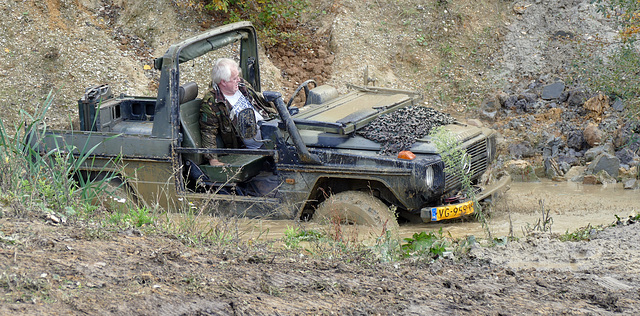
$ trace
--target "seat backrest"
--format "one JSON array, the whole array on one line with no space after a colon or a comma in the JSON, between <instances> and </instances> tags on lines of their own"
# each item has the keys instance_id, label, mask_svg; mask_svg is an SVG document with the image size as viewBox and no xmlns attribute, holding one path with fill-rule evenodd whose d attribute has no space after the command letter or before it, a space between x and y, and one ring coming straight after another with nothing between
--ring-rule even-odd
<instances>
[{"instance_id":1,"label":"seat backrest","mask_svg":"<svg viewBox=\"0 0 640 316\"><path fill-rule=\"evenodd\" d=\"M180 100L185 102L180 104L180 119L183 136L182 147L193 148L197 148L201 147L201 138L199 122L200 118L200 108L202 100L197 98L197 84L194 82L190 82L180 87ZM202 163L203 158L201 154L185 154L184 157L191 160L198 165Z\"/></svg>"}]
</instances>

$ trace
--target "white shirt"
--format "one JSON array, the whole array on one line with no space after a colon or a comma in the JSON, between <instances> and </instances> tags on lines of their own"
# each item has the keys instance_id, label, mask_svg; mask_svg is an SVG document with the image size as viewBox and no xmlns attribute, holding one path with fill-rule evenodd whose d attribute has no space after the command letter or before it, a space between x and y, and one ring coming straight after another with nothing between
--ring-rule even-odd
<instances>
[{"instance_id":1,"label":"white shirt","mask_svg":"<svg viewBox=\"0 0 640 316\"><path fill-rule=\"evenodd\" d=\"M241 111L247 108L252 108L256 116L256 122L264 120L264 117L256 110L238 89L234 95L230 96L224 95L227 100L231 105L231 109L230 114L232 119Z\"/></svg>"},{"instance_id":2,"label":"white shirt","mask_svg":"<svg viewBox=\"0 0 640 316\"><path fill-rule=\"evenodd\" d=\"M263 121L264 117L256 110L242 93L238 89L234 95L230 96L224 95L224 96L231 106L230 114L232 119L241 111L247 108L252 108L255 115L256 122ZM251 149L256 149L262 146L262 142L256 141L261 139L261 133L259 128L257 128L257 135L253 138L249 138L243 139L246 148Z\"/></svg>"}]
</instances>

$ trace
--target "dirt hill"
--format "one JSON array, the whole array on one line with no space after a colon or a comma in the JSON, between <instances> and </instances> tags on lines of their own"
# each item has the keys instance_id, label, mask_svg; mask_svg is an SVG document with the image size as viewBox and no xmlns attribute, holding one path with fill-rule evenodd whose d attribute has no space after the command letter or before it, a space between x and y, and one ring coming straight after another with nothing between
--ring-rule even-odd
<instances>
[{"instance_id":1,"label":"dirt hill","mask_svg":"<svg viewBox=\"0 0 640 316\"><path fill-rule=\"evenodd\" d=\"M347 83L362 83L365 69L376 85L421 90L429 105L449 108L456 113L480 106L487 93L528 86L530 82L545 74L563 74L575 55L574 43L557 39L558 32L586 39L598 35L605 41L614 41L615 34L609 22L598 15L588 0L537 1L519 9L520 4L509 1L485 0L478 2L456 1L347 1L318 1L310 3L301 28L312 31L313 44L307 49L270 48L261 60L266 64L263 79L265 88L281 91L294 87L303 79L311 78L337 86L343 92ZM169 45L198 33L207 27L224 23L189 6L186 1L84 1L9 1L0 12L1 41L3 58L0 62L0 102L9 105L11 116L15 117L15 109L30 110L40 105L49 91L56 93L50 121L54 125L63 125L75 114L77 101L88 87L108 83L116 94L155 95L155 70L144 69L156 57L161 56ZM308 67L320 54L326 66L316 72Z\"/></svg>"}]
</instances>

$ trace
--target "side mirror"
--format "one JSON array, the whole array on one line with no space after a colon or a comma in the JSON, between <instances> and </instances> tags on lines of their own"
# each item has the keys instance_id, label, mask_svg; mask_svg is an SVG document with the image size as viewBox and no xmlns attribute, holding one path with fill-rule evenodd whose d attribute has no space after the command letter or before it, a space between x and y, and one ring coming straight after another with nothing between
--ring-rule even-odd
<instances>
[{"instance_id":1,"label":"side mirror","mask_svg":"<svg viewBox=\"0 0 640 316\"><path fill-rule=\"evenodd\" d=\"M255 137L257 133L257 126L255 114L253 108L247 108L237 113L236 118L237 122L236 127L241 138L246 139Z\"/></svg>"}]
</instances>

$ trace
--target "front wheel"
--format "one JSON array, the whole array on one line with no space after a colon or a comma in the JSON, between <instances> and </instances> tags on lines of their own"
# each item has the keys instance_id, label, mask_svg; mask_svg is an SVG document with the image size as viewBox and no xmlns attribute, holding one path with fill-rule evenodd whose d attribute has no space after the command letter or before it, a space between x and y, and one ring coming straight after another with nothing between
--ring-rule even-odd
<instances>
[{"instance_id":1,"label":"front wheel","mask_svg":"<svg viewBox=\"0 0 640 316\"><path fill-rule=\"evenodd\" d=\"M382 201L368 193L356 191L348 191L332 195L326 200L319 205L313 217L314 221L325 224L329 223L338 224L342 224L363 225L372 227L385 228L388 230L398 229L398 224L395 215Z\"/></svg>"}]
</instances>

